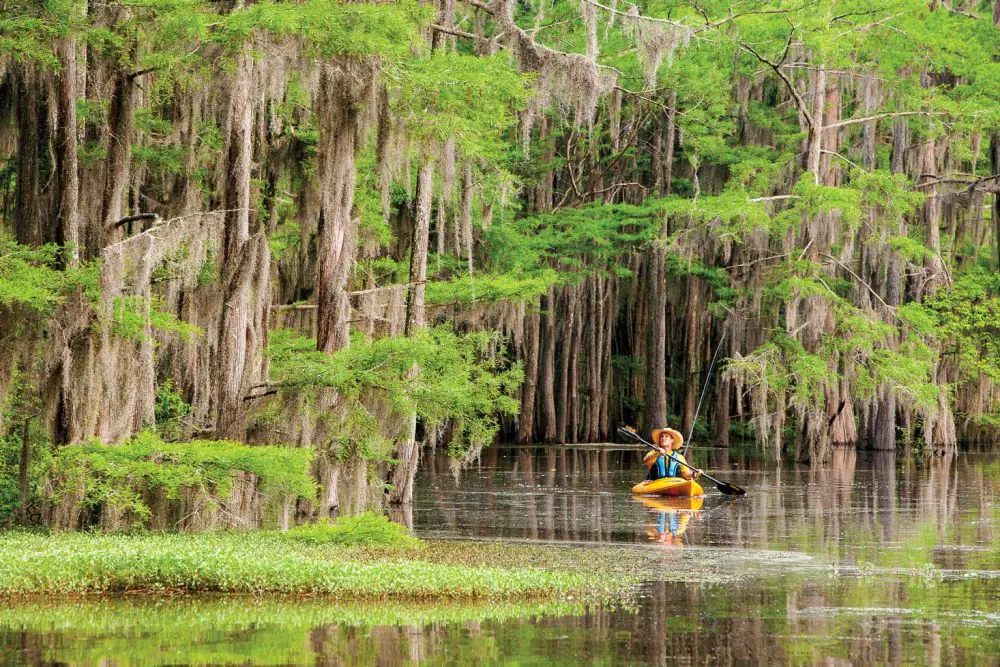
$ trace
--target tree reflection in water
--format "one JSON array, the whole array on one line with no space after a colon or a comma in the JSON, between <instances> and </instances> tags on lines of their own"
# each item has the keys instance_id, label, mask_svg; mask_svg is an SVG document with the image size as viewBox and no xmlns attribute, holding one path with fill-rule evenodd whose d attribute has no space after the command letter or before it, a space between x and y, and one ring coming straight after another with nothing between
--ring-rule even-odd
<instances>
[{"instance_id":1,"label":"tree reflection in water","mask_svg":"<svg viewBox=\"0 0 1000 667\"><path fill-rule=\"evenodd\" d=\"M993 540L1000 521L1000 463L994 455L968 454L919 462L890 453L836 449L829 467L766 463L739 451L694 450L696 460L722 467L719 475L749 489L747 497L727 500L711 489L699 506L671 506L669 501L633 498L628 491L642 476L641 451L590 447L505 447L486 449L478 465L456 471L442 451L424 453L414 506L397 510L393 517L424 535L630 544L650 556L635 608L612 609L526 603L421 606L392 603L340 606L334 601L181 600L155 603L100 601L18 605L0 609L0 654L11 664L350 664L355 665L516 663L529 664L743 664L780 663L927 664L995 663L1000 652L1000 552ZM654 580L682 573L690 582Z\"/></svg>"}]
</instances>

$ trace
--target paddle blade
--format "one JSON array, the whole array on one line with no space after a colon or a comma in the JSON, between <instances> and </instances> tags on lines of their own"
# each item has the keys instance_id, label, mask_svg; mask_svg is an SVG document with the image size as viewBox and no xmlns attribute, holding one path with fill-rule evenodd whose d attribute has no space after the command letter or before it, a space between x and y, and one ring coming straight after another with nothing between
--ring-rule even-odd
<instances>
[{"instance_id":1,"label":"paddle blade","mask_svg":"<svg viewBox=\"0 0 1000 667\"><path fill-rule=\"evenodd\" d=\"M742 496L746 494L746 490L736 485L720 481L716 481L716 486L721 493L728 495Z\"/></svg>"},{"instance_id":2,"label":"paddle blade","mask_svg":"<svg viewBox=\"0 0 1000 667\"><path fill-rule=\"evenodd\" d=\"M618 433L623 437L637 441L643 441L642 437L640 436L634 428L627 426L622 425L617 429Z\"/></svg>"}]
</instances>

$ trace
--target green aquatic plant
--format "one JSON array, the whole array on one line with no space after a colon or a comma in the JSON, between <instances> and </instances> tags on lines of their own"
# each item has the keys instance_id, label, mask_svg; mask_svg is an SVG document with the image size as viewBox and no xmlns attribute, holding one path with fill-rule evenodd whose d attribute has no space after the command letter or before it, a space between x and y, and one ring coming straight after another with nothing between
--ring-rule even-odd
<instances>
[{"instance_id":1,"label":"green aquatic plant","mask_svg":"<svg viewBox=\"0 0 1000 667\"><path fill-rule=\"evenodd\" d=\"M172 534L167 533L106 535L89 533L40 534L17 531L0 534L0 594L167 593L325 594L344 599L424 598L453 599L493 598L497 599L582 597L596 599L618 595L629 583L627 576L601 576L559 568L547 568L538 563L470 564L459 556L464 551L476 551L475 545L460 546L451 554L394 549L369 550L325 544L316 545L288 539L275 532Z\"/></svg>"},{"instance_id":2,"label":"green aquatic plant","mask_svg":"<svg viewBox=\"0 0 1000 667\"><path fill-rule=\"evenodd\" d=\"M300 525L282 534L286 539L302 541L312 544L357 545L403 548L417 548L423 546L422 541L410 535L405 527L388 519L384 515L373 512L366 512L357 516L341 516L334 521L322 520L314 523Z\"/></svg>"}]
</instances>

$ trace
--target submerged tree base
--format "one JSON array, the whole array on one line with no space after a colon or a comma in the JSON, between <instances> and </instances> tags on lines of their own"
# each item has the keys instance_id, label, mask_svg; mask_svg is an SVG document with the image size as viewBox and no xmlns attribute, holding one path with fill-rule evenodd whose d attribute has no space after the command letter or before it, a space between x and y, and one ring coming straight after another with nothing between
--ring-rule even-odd
<instances>
[{"instance_id":1,"label":"submerged tree base","mask_svg":"<svg viewBox=\"0 0 1000 667\"><path fill-rule=\"evenodd\" d=\"M212 592L241 594L328 595L341 599L552 599L565 598L601 600L619 599L626 595L634 580L622 571L607 571L596 565L607 558L580 557L573 560L593 563L590 567L568 568L565 560L555 557L558 548L500 549L473 543L445 542L406 548L379 548L305 543L276 532L245 533L104 535L88 533L45 534L12 532L0 535L0 596L141 593L163 595Z\"/></svg>"}]
</instances>

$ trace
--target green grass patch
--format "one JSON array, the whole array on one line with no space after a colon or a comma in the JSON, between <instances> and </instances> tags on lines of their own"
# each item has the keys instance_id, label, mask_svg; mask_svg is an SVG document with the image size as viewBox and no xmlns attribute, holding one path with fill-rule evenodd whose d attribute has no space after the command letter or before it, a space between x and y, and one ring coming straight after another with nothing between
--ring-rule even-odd
<instances>
[{"instance_id":1,"label":"green grass patch","mask_svg":"<svg viewBox=\"0 0 1000 667\"><path fill-rule=\"evenodd\" d=\"M332 595L344 599L483 599L547 598L576 597L611 598L628 589L632 580L623 574L567 567L546 567L542 559L515 558L491 564L488 559L477 559L471 552L482 550L480 545L444 546L417 551L395 547L357 547L315 543L287 538L276 532L180 534L127 534L67 533L48 535L16 531L0 534L0 595L142 593L170 594L209 592L256 594L309 594Z\"/></svg>"},{"instance_id":2,"label":"green grass patch","mask_svg":"<svg viewBox=\"0 0 1000 667\"><path fill-rule=\"evenodd\" d=\"M383 515L372 512L367 512L357 516L343 516L332 522L325 520L310 524L302 524L282 534L287 539L316 544L349 545L365 545L404 548L420 548L423 543L408 533L405 527L388 519Z\"/></svg>"}]
</instances>

